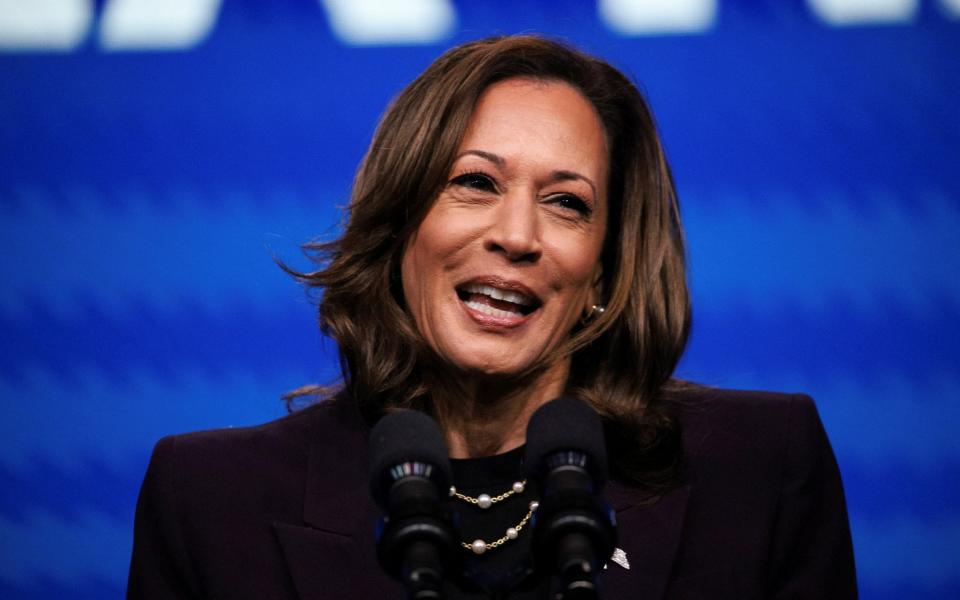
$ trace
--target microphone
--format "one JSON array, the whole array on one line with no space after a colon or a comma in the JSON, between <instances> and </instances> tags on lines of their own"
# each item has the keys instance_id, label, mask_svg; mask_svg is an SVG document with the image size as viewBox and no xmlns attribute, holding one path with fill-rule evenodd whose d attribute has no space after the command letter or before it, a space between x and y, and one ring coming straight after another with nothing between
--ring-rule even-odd
<instances>
[{"instance_id":1,"label":"microphone","mask_svg":"<svg viewBox=\"0 0 960 600\"><path fill-rule=\"evenodd\" d=\"M388 414L379 421L370 434L370 489L375 501L385 513L378 526L377 537L377 554L380 565L387 573L405 585L408 599L435 600L441 598L441 588L445 573L450 570L461 553L450 515L445 506L451 479L451 467L440 429L433 419L421 412L406 410Z\"/></svg>"},{"instance_id":2,"label":"microphone","mask_svg":"<svg viewBox=\"0 0 960 600\"><path fill-rule=\"evenodd\" d=\"M544 404L532 415L528 425L525 464L528 470L528 477L540 486L542 497L533 523L533 544L535 565L538 570L559 576L563 600L598 599L597 575L613 552L616 540L616 531L613 513L598 495L609 476L602 423L594 410L575 398L563 397Z\"/></svg>"}]
</instances>

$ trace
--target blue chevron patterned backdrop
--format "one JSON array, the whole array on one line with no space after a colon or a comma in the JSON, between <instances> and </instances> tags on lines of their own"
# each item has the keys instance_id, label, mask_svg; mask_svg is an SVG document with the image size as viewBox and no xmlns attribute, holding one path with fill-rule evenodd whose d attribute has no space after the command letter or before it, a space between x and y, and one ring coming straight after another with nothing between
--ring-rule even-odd
<instances>
[{"instance_id":1,"label":"blue chevron patterned backdrop","mask_svg":"<svg viewBox=\"0 0 960 600\"><path fill-rule=\"evenodd\" d=\"M298 244L336 232L353 173L386 102L447 46L494 33L547 32L611 59L639 81L654 106L675 171L688 233L696 327L680 375L719 386L807 391L816 397L845 477L863 598L960 598L960 243L960 3L954 0L691 0L574 2L421 0L399 3L312 0L156 2L148 0L2 1L0 10L0 598L120 598L125 584L135 498L153 442L168 432L262 422L283 414L279 393L308 382L335 378L335 350L316 333L311 302L273 263L274 256L304 267Z\"/></svg>"}]
</instances>

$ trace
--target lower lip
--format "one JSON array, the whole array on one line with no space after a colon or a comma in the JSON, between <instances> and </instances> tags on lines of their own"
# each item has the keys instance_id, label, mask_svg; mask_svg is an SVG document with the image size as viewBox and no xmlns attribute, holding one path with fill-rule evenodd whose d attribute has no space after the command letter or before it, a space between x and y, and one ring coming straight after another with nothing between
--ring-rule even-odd
<instances>
[{"instance_id":1,"label":"lower lip","mask_svg":"<svg viewBox=\"0 0 960 600\"><path fill-rule=\"evenodd\" d=\"M483 328L489 330L501 330L517 328L527 323L539 312L539 308L526 315L519 315L511 317L500 317L487 314L472 308L463 301L457 298L458 301L464 309L468 316Z\"/></svg>"}]
</instances>

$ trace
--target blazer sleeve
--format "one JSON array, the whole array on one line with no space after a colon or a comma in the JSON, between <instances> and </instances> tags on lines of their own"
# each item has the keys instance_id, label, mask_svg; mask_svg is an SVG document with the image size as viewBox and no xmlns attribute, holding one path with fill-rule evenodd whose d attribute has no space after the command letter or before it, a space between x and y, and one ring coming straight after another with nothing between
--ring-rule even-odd
<instances>
[{"instance_id":1,"label":"blazer sleeve","mask_svg":"<svg viewBox=\"0 0 960 600\"><path fill-rule=\"evenodd\" d=\"M857 597L854 557L843 488L836 460L813 401L806 395L793 396L791 403L791 423L788 429L773 544L768 597L780 600L807 598L849 599Z\"/></svg>"},{"instance_id":2,"label":"blazer sleeve","mask_svg":"<svg viewBox=\"0 0 960 600\"><path fill-rule=\"evenodd\" d=\"M152 599L183 599L200 597L179 522L177 506L176 473L175 464L176 436L162 438L155 446L138 499L135 516L133 549L126 596L129 600Z\"/></svg>"}]
</instances>

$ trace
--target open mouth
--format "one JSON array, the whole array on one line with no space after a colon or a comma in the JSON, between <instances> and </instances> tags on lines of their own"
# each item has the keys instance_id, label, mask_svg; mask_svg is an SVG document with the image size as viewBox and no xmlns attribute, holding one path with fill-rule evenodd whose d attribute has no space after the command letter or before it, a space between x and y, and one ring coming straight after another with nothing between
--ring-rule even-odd
<instances>
[{"instance_id":1,"label":"open mouth","mask_svg":"<svg viewBox=\"0 0 960 600\"><path fill-rule=\"evenodd\" d=\"M496 318L516 318L528 315L540 307L541 303L536 297L519 292L515 290L499 288L488 284L474 283L468 283L457 287L456 291L460 300L473 310Z\"/></svg>"}]
</instances>

